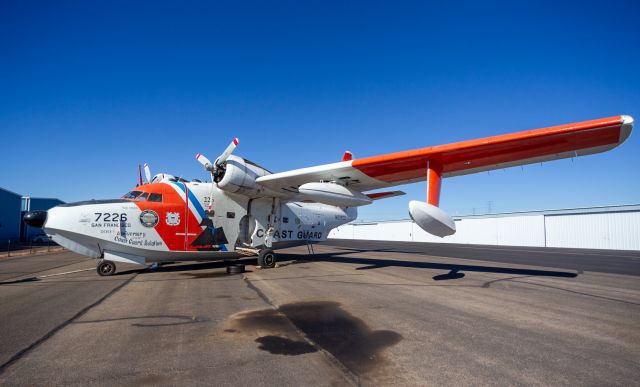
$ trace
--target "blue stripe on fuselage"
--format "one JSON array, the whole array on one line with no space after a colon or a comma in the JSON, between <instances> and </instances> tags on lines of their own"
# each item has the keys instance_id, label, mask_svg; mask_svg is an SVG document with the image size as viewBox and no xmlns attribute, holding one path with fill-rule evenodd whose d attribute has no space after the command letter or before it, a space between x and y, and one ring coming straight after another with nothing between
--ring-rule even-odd
<instances>
[{"instance_id":1,"label":"blue stripe on fuselage","mask_svg":"<svg viewBox=\"0 0 640 387\"><path fill-rule=\"evenodd\" d=\"M189 199L191 203L193 203L194 207L200 216L202 220L203 219L207 218L206 212L204 210L202 206L197 198L190 189L188 192ZM184 183L178 182L177 182L173 184L179 187L184 193L185 189Z\"/></svg>"},{"instance_id":2,"label":"blue stripe on fuselage","mask_svg":"<svg viewBox=\"0 0 640 387\"><path fill-rule=\"evenodd\" d=\"M203 220L207 217L206 213L200 203L191 190L189 190L188 193L190 202L194 203L194 206ZM172 184L174 184L181 189L184 194L185 188L184 183L176 182ZM225 252L228 250L224 244L217 245L221 251ZM215 234L215 227L213 231Z\"/></svg>"}]
</instances>

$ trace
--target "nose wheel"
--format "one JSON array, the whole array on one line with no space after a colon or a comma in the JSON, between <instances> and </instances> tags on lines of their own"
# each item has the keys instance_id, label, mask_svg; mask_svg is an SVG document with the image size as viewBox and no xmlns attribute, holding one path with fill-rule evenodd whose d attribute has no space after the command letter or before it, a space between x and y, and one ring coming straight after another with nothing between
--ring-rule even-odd
<instances>
[{"instance_id":1,"label":"nose wheel","mask_svg":"<svg viewBox=\"0 0 640 387\"><path fill-rule=\"evenodd\" d=\"M114 262L106 260L101 260L96 269L97 273L101 276L109 276L113 275L116 271L116 266Z\"/></svg>"}]
</instances>

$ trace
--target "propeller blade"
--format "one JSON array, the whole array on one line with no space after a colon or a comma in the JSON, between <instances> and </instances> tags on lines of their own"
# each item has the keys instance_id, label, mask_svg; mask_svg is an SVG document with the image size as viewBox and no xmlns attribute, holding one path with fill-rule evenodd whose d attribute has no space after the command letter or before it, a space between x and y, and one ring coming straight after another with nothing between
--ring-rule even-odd
<instances>
[{"instance_id":1,"label":"propeller blade","mask_svg":"<svg viewBox=\"0 0 640 387\"><path fill-rule=\"evenodd\" d=\"M144 166L144 170L147 183L150 183L151 181L151 174L150 169L147 163L145 163Z\"/></svg>"},{"instance_id":2,"label":"propeller blade","mask_svg":"<svg viewBox=\"0 0 640 387\"><path fill-rule=\"evenodd\" d=\"M216 160L216 165L220 165L225 162L237 146L239 142L237 138L234 138L233 140L225 150Z\"/></svg>"},{"instance_id":3,"label":"propeller blade","mask_svg":"<svg viewBox=\"0 0 640 387\"><path fill-rule=\"evenodd\" d=\"M203 155L199 153L196 156L196 160L202 164L205 168L205 169L210 170L213 166L209 159Z\"/></svg>"},{"instance_id":4,"label":"propeller blade","mask_svg":"<svg viewBox=\"0 0 640 387\"><path fill-rule=\"evenodd\" d=\"M141 165L137 166L139 167L139 185L143 185L142 174Z\"/></svg>"}]
</instances>

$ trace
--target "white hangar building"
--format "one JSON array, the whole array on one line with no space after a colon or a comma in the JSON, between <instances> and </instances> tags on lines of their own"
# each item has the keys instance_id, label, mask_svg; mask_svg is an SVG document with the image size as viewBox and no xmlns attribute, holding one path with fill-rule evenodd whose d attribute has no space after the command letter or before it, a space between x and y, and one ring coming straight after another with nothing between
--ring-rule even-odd
<instances>
[{"instance_id":1,"label":"white hangar building","mask_svg":"<svg viewBox=\"0 0 640 387\"><path fill-rule=\"evenodd\" d=\"M328 238L449 243L489 245L552 247L628 250L640 250L640 205L621 205L617 206L582 208L465 216L454 216L456 234L442 238L431 236L410 220L350 223L333 230Z\"/></svg>"}]
</instances>

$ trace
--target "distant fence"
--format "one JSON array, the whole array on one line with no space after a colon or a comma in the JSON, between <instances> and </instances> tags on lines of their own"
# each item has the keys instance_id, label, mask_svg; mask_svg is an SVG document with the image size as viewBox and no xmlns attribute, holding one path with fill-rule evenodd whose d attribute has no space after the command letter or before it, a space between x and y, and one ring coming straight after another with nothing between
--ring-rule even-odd
<instances>
[{"instance_id":1,"label":"distant fence","mask_svg":"<svg viewBox=\"0 0 640 387\"><path fill-rule=\"evenodd\" d=\"M25 255L59 250L63 250L65 249L52 241L40 242L32 242L23 243L19 241L19 237L14 239L9 239L0 241L0 257L8 257L20 255Z\"/></svg>"},{"instance_id":2,"label":"distant fence","mask_svg":"<svg viewBox=\"0 0 640 387\"><path fill-rule=\"evenodd\" d=\"M443 238L431 236L410 220L358 223L352 223L338 227L329 234L329 238L428 242L470 244L580 248L628 250L640 250L640 205L591 208L477 216L455 217L456 231L454 235Z\"/></svg>"}]
</instances>

